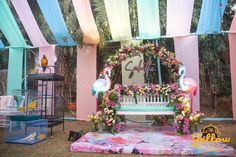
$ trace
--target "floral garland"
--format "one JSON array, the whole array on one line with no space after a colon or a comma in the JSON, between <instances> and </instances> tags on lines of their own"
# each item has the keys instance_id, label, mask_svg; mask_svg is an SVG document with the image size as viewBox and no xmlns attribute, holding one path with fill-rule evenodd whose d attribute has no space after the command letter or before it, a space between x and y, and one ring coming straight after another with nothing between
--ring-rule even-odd
<instances>
[{"instance_id":1,"label":"floral garland","mask_svg":"<svg viewBox=\"0 0 236 157\"><path fill-rule=\"evenodd\" d=\"M174 90L178 89L178 85L176 83L168 84L158 85L160 84L143 84L145 83L137 85L136 84L128 85L124 85L124 86L120 84L116 84L114 87L115 91L120 95L129 95L133 96L138 95L142 95L147 96L148 94L159 95L169 95L172 90Z\"/></svg>"},{"instance_id":2,"label":"floral garland","mask_svg":"<svg viewBox=\"0 0 236 157\"><path fill-rule=\"evenodd\" d=\"M188 95L180 90L179 89L176 83L168 85L146 84L134 85L136 84L125 86L119 85L121 84L116 84L113 89L105 93L103 96L102 107L101 105L102 110L90 116L90 121L92 122L92 126L93 130L97 131L101 130L105 130L109 132L114 133L119 129L119 124L120 120L116 112L116 108L119 104L119 100L123 94L127 96L130 95L132 96L137 95L141 95L148 96L148 94L160 95L170 95L171 99L169 105L174 105L175 119L175 127L178 134L188 133L190 129L191 120L190 107L190 99Z\"/></svg>"},{"instance_id":3,"label":"floral garland","mask_svg":"<svg viewBox=\"0 0 236 157\"><path fill-rule=\"evenodd\" d=\"M132 45L128 47L123 47L123 48L118 50L115 54L110 56L107 60L105 64L105 67L112 67L113 71L114 70L120 65L121 65L122 61L127 60L125 59L130 58L136 56L141 56L139 55L143 54L146 56L151 56L155 58L159 58L160 59L162 64L167 66L167 67L171 69L172 75L172 81L175 82L177 81L178 77L178 65L182 63L181 62L175 59L175 53L168 51L164 48L161 48L157 45L148 43L148 44L137 46Z\"/></svg>"},{"instance_id":4,"label":"floral garland","mask_svg":"<svg viewBox=\"0 0 236 157\"><path fill-rule=\"evenodd\" d=\"M113 89L106 92L103 96L102 105L100 106L102 110L94 114L89 116L90 120L92 123L92 127L94 131L103 130L113 133L117 132L120 127L119 123L120 121L119 117L116 113L116 108L119 104L119 100L121 97L121 95L129 95L133 96L138 95L142 95L147 96L148 94L159 95L170 95L170 101L169 105L173 105L175 114L175 126L178 134L184 134L190 132L191 124L195 124L200 121L200 118L204 115L200 113L190 113L190 98L187 94L180 90L177 82L178 78L178 66L182 63L175 59L175 55L173 52L167 51L163 48L161 49L157 46L153 44L147 44L139 47L131 45L131 47L125 47L121 49L114 55L109 57L107 61L105 66L112 67L113 70L120 65L122 61L126 60L128 58L140 55L140 54L151 55L155 57L159 57L164 65L166 65L172 69L172 73L173 83L161 85L157 84L140 84L138 85L134 84L125 86L118 84L115 85Z\"/></svg>"}]
</instances>

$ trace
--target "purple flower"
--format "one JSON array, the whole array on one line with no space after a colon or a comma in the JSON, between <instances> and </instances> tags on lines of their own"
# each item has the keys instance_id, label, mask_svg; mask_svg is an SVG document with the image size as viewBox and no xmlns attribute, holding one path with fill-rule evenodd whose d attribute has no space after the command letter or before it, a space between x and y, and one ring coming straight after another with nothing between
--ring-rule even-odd
<instances>
[{"instance_id":1,"label":"purple flower","mask_svg":"<svg viewBox=\"0 0 236 157\"><path fill-rule=\"evenodd\" d=\"M179 110L183 108L183 104L178 103L177 105L176 103L176 109Z\"/></svg>"},{"instance_id":2,"label":"purple flower","mask_svg":"<svg viewBox=\"0 0 236 157\"><path fill-rule=\"evenodd\" d=\"M117 124L113 126L113 129L116 131L120 131L121 129L121 124Z\"/></svg>"},{"instance_id":3,"label":"purple flower","mask_svg":"<svg viewBox=\"0 0 236 157\"><path fill-rule=\"evenodd\" d=\"M133 84L132 89L134 92L138 92L139 90L139 89L135 84L134 86Z\"/></svg>"},{"instance_id":4,"label":"purple flower","mask_svg":"<svg viewBox=\"0 0 236 157\"><path fill-rule=\"evenodd\" d=\"M122 85L118 84L117 83L114 87L117 93L121 93L123 88Z\"/></svg>"},{"instance_id":5,"label":"purple flower","mask_svg":"<svg viewBox=\"0 0 236 157\"><path fill-rule=\"evenodd\" d=\"M116 106L116 103L112 101L108 101L110 102L107 102L107 104L109 107L113 107Z\"/></svg>"},{"instance_id":6,"label":"purple flower","mask_svg":"<svg viewBox=\"0 0 236 157\"><path fill-rule=\"evenodd\" d=\"M178 90L178 84L176 83L172 83L174 84L170 84L170 87L171 91L175 91Z\"/></svg>"},{"instance_id":7,"label":"purple flower","mask_svg":"<svg viewBox=\"0 0 236 157\"><path fill-rule=\"evenodd\" d=\"M185 118L184 120L183 129L183 133L189 133L190 129L190 119L189 118Z\"/></svg>"}]
</instances>

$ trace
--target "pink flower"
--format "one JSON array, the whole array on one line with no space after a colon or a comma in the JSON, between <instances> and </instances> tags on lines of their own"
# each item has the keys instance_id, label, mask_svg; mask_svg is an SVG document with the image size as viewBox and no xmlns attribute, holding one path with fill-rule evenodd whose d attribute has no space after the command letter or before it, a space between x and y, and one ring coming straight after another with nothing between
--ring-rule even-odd
<instances>
[{"instance_id":1,"label":"pink flower","mask_svg":"<svg viewBox=\"0 0 236 157\"><path fill-rule=\"evenodd\" d=\"M117 93L121 93L122 92L122 88L123 88L121 84L116 84L114 87L114 88Z\"/></svg>"},{"instance_id":2,"label":"pink flower","mask_svg":"<svg viewBox=\"0 0 236 157\"><path fill-rule=\"evenodd\" d=\"M178 90L178 84L176 83L172 83L174 84L170 84L170 87L171 91L175 91Z\"/></svg>"},{"instance_id":3,"label":"pink flower","mask_svg":"<svg viewBox=\"0 0 236 157\"><path fill-rule=\"evenodd\" d=\"M116 131L120 131L121 129L121 124L115 124L117 125L113 126L113 129Z\"/></svg>"},{"instance_id":4,"label":"pink flower","mask_svg":"<svg viewBox=\"0 0 236 157\"><path fill-rule=\"evenodd\" d=\"M179 110L183 108L183 104L179 103L177 104L176 105L176 109Z\"/></svg>"},{"instance_id":5,"label":"pink flower","mask_svg":"<svg viewBox=\"0 0 236 157\"><path fill-rule=\"evenodd\" d=\"M183 116L180 114L181 115L177 115L176 118L177 121L182 121L183 120Z\"/></svg>"},{"instance_id":6,"label":"pink flower","mask_svg":"<svg viewBox=\"0 0 236 157\"><path fill-rule=\"evenodd\" d=\"M107 102L107 104L109 107L113 107L116 106L116 103L112 101L108 101L110 102Z\"/></svg>"}]
</instances>

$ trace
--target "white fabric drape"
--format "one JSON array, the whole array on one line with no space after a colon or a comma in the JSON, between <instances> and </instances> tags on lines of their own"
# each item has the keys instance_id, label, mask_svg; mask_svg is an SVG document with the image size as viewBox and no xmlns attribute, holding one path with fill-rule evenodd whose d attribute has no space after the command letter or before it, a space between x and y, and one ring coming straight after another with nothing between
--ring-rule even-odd
<instances>
[{"instance_id":1,"label":"white fabric drape","mask_svg":"<svg viewBox=\"0 0 236 157\"><path fill-rule=\"evenodd\" d=\"M126 40L130 40L132 36L131 33L130 20L128 4L128 0L104 0L105 4L106 11L109 23L112 39L117 41Z\"/></svg>"}]
</instances>

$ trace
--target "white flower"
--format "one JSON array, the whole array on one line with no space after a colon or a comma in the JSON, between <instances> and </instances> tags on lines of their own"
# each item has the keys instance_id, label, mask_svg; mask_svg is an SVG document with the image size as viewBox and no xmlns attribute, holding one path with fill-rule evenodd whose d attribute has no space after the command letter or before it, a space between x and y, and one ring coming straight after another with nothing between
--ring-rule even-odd
<instances>
[{"instance_id":1,"label":"white flower","mask_svg":"<svg viewBox=\"0 0 236 157\"><path fill-rule=\"evenodd\" d=\"M107 108L105 108L104 111L106 113L108 113L109 109Z\"/></svg>"}]
</instances>

